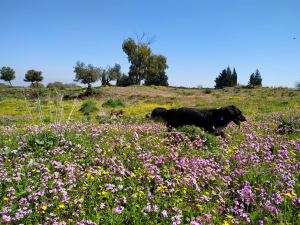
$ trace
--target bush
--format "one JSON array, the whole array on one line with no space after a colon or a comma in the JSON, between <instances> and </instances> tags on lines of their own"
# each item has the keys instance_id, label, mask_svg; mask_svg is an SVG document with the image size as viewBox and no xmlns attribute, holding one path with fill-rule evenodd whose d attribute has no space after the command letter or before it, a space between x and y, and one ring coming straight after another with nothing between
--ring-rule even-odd
<instances>
[{"instance_id":1,"label":"bush","mask_svg":"<svg viewBox=\"0 0 300 225\"><path fill-rule=\"evenodd\" d=\"M0 83L0 88L5 88L10 86L3 83Z\"/></svg>"},{"instance_id":2,"label":"bush","mask_svg":"<svg viewBox=\"0 0 300 225\"><path fill-rule=\"evenodd\" d=\"M48 88L53 88L53 83L47 83L49 84L45 87Z\"/></svg>"},{"instance_id":3,"label":"bush","mask_svg":"<svg viewBox=\"0 0 300 225\"><path fill-rule=\"evenodd\" d=\"M281 124L277 127L276 132L283 134L287 132L288 133L292 133L296 130L300 129L300 125L299 118L286 117L280 116Z\"/></svg>"},{"instance_id":4,"label":"bush","mask_svg":"<svg viewBox=\"0 0 300 225\"><path fill-rule=\"evenodd\" d=\"M39 87L40 88L44 88L44 85L41 83L34 83L30 85L30 88L34 88Z\"/></svg>"},{"instance_id":5,"label":"bush","mask_svg":"<svg viewBox=\"0 0 300 225\"><path fill-rule=\"evenodd\" d=\"M95 102L91 100L87 100L89 101L84 102L81 107L80 110L81 111L85 114L83 115L90 115L91 112L95 112L100 110L96 107L96 106Z\"/></svg>"},{"instance_id":6,"label":"bush","mask_svg":"<svg viewBox=\"0 0 300 225\"><path fill-rule=\"evenodd\" d=\"M63 86L62 82L55 81L53 84L53 87L59 88L63 87Z\"/></svg>"},{"instance_id":7,"label":"bush","mask_svg":"<svg viewBox=\"0 0 300 225\"><path fill-rule=\"evenodd\" d=\"M102 107L115 107L120 106L125 107L125 103L120 99L115 100L111 99L108 100L104 103L103 103Z\"/></svg>"},{"instance_id":8,"label":"bush","mask_svg":"<svg viewBox=\"0 0 300 225\"><path fill-rule=\"evenodd\" d=\"M203 93L206 94L211 94L212 92L212 90L210 89L206 89L208 88L204 89Z\"/></svg>"},{"instance_id":9,"label":"bush","mask_svg":"<svg viewBox=\"0 0 300 225\"><path fill-rule=\"evenodd\" d=\"M75 83L68 83L63 85L65 86L63 87L70 88L81 87Z\"/></svg>"}]
</instances>

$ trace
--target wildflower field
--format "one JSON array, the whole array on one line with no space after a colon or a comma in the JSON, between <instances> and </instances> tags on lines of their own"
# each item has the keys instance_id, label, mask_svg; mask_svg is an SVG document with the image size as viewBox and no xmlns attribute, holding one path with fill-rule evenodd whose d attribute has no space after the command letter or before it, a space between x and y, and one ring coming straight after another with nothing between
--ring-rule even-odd
<instances>
[{"instance_id":1,"label":"wildflower field","mask_svg":"<svg viewBox=\"0 0 300 225\"><path fill-rule=\"evenodd\" d=\"M272 88L264 88L249 90L234 88L222 90L213 90L209 93L203 90L156 87L133 86L126 88L109 87L96 89L102 94L93 99L100 111L108 112L122 108L125 116L117 120L100 120L97 116L97 112L85 116L79 109L85 100L57 98L48 93L35 98L22 99L17 93L9 95L5 90L0 90L0 209L0 224L300 224L300 145L299 108L300 92L294 89ZM225 130L226 140L203 132L200 128L190 127L183 128L181 133L167 133L165 124L142 118L156 107L174 108L181 107L210 108L226 106L231 104L237 106L247 118L239 130L232 122ZM122 99L126 107L106 108L100 106L109 99ZM277 127L284 122L292 126L287 130ZM74 90L65 90L66 95Z\"/></svg>"}]
</instances>

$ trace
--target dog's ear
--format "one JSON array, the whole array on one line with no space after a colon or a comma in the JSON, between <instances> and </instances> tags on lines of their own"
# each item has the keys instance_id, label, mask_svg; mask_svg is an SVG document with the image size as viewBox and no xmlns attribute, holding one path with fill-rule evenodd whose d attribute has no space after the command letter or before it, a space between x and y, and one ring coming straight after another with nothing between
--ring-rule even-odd
<instances>
[{"instance_id":1,"label":"dog's ear","mask_svg":"<svg viewBox=\"0 0 300 225\"><path fill-rule=\"evenodd\" d=\"M227 114L230 115L234 115L235 113L235 106L231 105L227 107L225 107L226 111Z\"/></svg>"}]
</instances>

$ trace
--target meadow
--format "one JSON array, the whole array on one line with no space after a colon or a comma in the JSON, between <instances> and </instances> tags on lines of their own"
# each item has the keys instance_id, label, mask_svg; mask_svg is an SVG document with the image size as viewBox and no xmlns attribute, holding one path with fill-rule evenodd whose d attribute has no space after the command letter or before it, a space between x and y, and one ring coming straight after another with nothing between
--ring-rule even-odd
<instances>
[{"instance_id":1,"label":"meadow","mask_svg":"<svg viewBox=\"0 0 300 225\"><path fill-rule=\"evenodd\" d=\"M80 109L82 104L88 100L75 98L85 89L77 88L57 90L43 88L37 96L33 89L4 88L0 90L0 187L1 224L8 224L226 224L300 224L300 183L299 179L300 167L299 105L300 91L286 88L269 88L243 89L239 87L222 90L133 86L125 88L117 87L102 87L94 89L97 94L89 99L95 102L100 111L86 115ZM183 127L180 132L168 133L163 123L145 119L145 115L156 107L175 108L181 107L210 108L232 105L237 106L247 118L239 130L232 122L225 130L226 140L210 135L195 127ZM113 110L124 110L124 116L115 120L98 118L97 114L102 111L108 114ZM101 106L109 99L121 99L126 105L114 108ZM277 126L284 123L296 125L286 132Z\"/></svg>"}]
</instances>

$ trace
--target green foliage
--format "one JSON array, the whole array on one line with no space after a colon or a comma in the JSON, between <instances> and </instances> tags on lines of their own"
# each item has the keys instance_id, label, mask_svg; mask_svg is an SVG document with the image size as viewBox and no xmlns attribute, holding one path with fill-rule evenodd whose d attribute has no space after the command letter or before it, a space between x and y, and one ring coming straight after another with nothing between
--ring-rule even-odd
<instances>
[{"instance_id":1,"label":"green foliage","mask_svg":"<svg viewBox=\"0 0 300 225\"><path fill-rule=\"evenodd\" d=\"M118 86L122 87L126 87L131 85L131 81L130 81L128 76L127 75L123 73L123 74L119 79L117 83Z\"/></svg>"},{"instance_id":2,"label":"green foliage","mask_svg":"<svg viewBox=\"0 0 300 225\"><path fill-rule=\"evenodd\" d=\"M233 73L232 74L230 67L227 67L227 69L223 69L221 73L219 75L215 80L216 85L215 86L216 89L221 89L225 87L229 87L237 85L237 74L235 68Z\"/></svg>"},{"instance_id":3,"label":"green foliage","mask_svg":"<svg viewBox=\"0 0 300 225\"><path fill-rule=\"evenodd\" d=\"M125 103L120 99L115 100L111 99L107 100L105 103L104 102L102 106L105 107L115 107L120 106L125 107Z\"/></svg>"},{"instance_id":4,"label":"green foliage","mask_svg":"<svg viewBox=\"0 0 300 225\"><path fill-rule=\"evenodd\" d=\"M148 78L154 78L158 76L158 74L164 72L164 70L168 68L167 62L167 58L162 55L154 55L151 50L149 46L154 40L154 38L147 38L146 42L141 41L146 34L143 34L142 38L138 39L138 45L131 37L124 41L122 47L123 51L127 54L129 63L131 63L130 67L129 76L129 80L134 84L140 84L141 80Z\"/></svg>"},{"instance_id":5,"label":"green foliage","mask_svg":"<svg viewBox=\"0 0 300 225\"><path fill-rule=\"evenodd\" d=\"M0 83L0 88L4 88L9 87L9 86L3 83Z\"/></svg>"},{"instance_id":6,"label":"green foliage","mask_svg":"<svg viewBox=\"0 0 300 225\"><path fill-rule=\"evenodd\" d=\"M183 91L183 93L181 93L185 96L190 96L195 94L196 93L190 92Z\"/></svg>"},{"instance_id":7,"label":"green foliage","mask_svg":"<svg viewBox=\"0 0 300 225\"><path fill-rule=\"evenodd\" d=\"M160 86L167 86L169 85L167 79L168 81L168 77L164 71L160 73L158 73L158 76L154 77L146 77L144 85L145 84L147 86L153 85Z\"/></svg>"},{"instance_id":8,"label":"green foliage","mask_svg":"<svg viewBox=\"0 0 300 225\"><path fill-rule=\"evenodd\" d=\"M211 94L212 92L212 90L208 88L204 88L206 89L203 89L203 93L206 94Z\"/></svg>"},{"instance_id":9,"label":"green foliage","mask_svg":"<svg viewBox=\"0 0 300 225\"><path fill-rule=\"evenodd\" d=\"M41 105L48 105L50 103L46 100L42 100L41 103Z\"/></svg>"},{"instance_id":10,"label":"green foliage","mask_svg":"<svg viewBox=\"0 0 300 225\"><path fill-rule=\"evenodd\" d=\"M46 151L44 150L53 150L59 143L59 138L55 133L51 132L45 130L38 134L33 133L33 134L28 135L26 139L27 146L26 148L28 151L38 153L44 155L42 154Z\"/></svg>"},{"instance_id":11,"label":"green foliage","mask_svg":"<svg viewBox=\"0 0 300 225\"><path fill-rule=\"evenodd\" d=\"M293 118L293 116L280 116L281 124L277 127L277 131L281 134L287 133L286 132L290 134L295 132L295 130L299 130L300 128L300 126L299 117Z\"/></svg>"},{"instance_id":12,"label":"green foliage","mask_svg":"<svg viewBox=\"0 0 300 225\"><path fill-rule=\"evenodd\" d=\"M259 70L257 69L254 74L253 72L250 76L249 84L253 85L253 87L256 85L261 86L262 84L262 80Z\"/></svg>"},{"instance_id":13,"label":"green foliage","mask_svg":"<svg viewBox=\"0 0 300 225\"><path fill-rule=\"evenodd\" d=\"M206 146L209 148L215 147L216 145L216 138L215 136L210 134L202 129L193 125L187 125L185 126L179 127L178 130L180 132L184 132L188 137L191 141L198 140L196 139L207 140L204 142L204 146Z\"/></svg>"},{"instance_id":14,"label":"green foliage","mask_svg":"<svg viewBox=\"0 0 300 225\"><path fill-rule=\"evenodd\" d=\"M82 111L84 115L90 115L90 113L95 112L100 110L96 107L96 103L94 101L90 100L89 100L85 102L81 105L80 111Z\"/></svg>"},{"instance_id":15,"label":"green foliage","mask_svg":"<svg viewBox=\"0 0 300 225\"><path fill-rule=\"evenodd\" d=\"M107 66L106 69L103 69L100 74L101 84L103 86L107 85L111 85L110 82L111 81L120 79L121 75L120 68L121 70L121 66L118 64L116 64L115 67L113 67Z\"/></svg>"},{"instance_id":16,"label":"green foliage","mask_svg":"<svg viewBox=\"0 0 300 225\"><path fill-rule=\"evenodd\" d=\"M90 64L87 65L89 66L84 66L86 65L82 62L81 64L78 60L75 67L74 66L74 71L76 74L74 81L77 82L79 82L83 84L90 84L96 82L100 79L101 69L101 68L94 67Z\"/></svg>"},{"instance_id":17,"label":"green foliage","mask_svg":"<svg viewBox=\"0 0 300 225\"><path fill-rule=\"evenodd\" d=\"M33 70L28 70L26 74L25 73L25 77L24 81L27 82L31 82L33 86L33 82L37 82L35 83L41 82L44 78L45 77L41 76L42 72L40 71L36 71L32 69Z\"/></svg>"},{"instance_id":18,"label":"green foliage","mask_svg":"<svg viewBox=\"0 0 300 225\"><path fill-rule=\"evenodd\" d=\"M9 67L2 67L2 69L0 71L1 75L0 79L5 81L9 82L12 87L11 80L13 80L15 79L15 71Z\"/></svg>"},{"instance_id":19,"label":"green foliage","mask_svg":"<svg viewBox=\"0 0 300 225\"><path fill-rule=\"evenodd\" d=\"M30 88L35 88L39 87L40 88L44 88L44 85L41 83L32 83L30 86Z\"/></svg>"}]
</instances>

